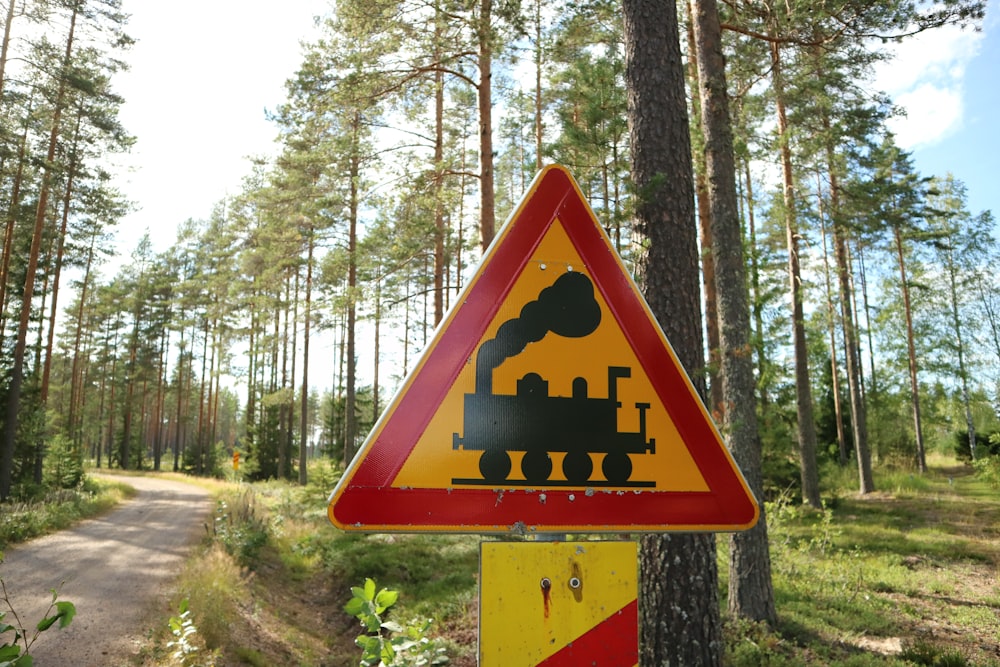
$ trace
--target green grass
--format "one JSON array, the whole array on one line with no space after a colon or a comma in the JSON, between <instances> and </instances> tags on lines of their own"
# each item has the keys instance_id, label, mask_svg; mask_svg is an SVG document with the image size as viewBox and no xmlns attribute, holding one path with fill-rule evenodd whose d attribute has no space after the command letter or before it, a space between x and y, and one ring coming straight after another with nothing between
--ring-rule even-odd
<instances>
[{"instance_id":1,"label":"green grass","mask_svg":"<svg viewBox=\"0 0 1000 667\"><path fill-rule=\"evenodd\" d=\"M1000 646L1000 590L996 577L1000 556L1000 495L969 471L950 467L920 475L896 471L875 475L877 492L862 496L852 491L854 480L846 471L828 477L850 485L825 490L829 503L821 512L780 502L767 507L778 625L772 635L750 641L731 640L727 644L727 659L734 665L824 664L834 666L915 664L1000 667L995 655Z\"/></svg>"},{"instance_id":2,"label":"green grass","mask_svg":"<svg viewBox=\"0 0 1000 667\"><path fill-rule=\"evenodd\" d=\"M66 528L81 520L102 514L122 501L135 495L133 488L123 484L89 477L85 477L82 483L76 488L51 490L37 497L20 500L14 497L0 505L0 550L10 545Z\"/></svg>"},{"instance_id":3,"label":"green grass","mask_svg":"<svg viewBox=\"0 0 1000 667\"><path fill-rule=\"evenodd\" d=\"M777 623L774 628L727 618L725 627L726 665L733 667L914 667L1000 667L1000 583L1000 495L986 481L951 463L922 476L902 471L876 472L876 493L859 496L853 469L824 471L826 507L819 511L782 501L767 506ZM234 564L227 577L247 579L237 602L213 613L226 619L231 631L219 633L221 654L256 664L356 664L359 652L352 642L359 631L356 621L342 611L352 587L368 578L401 594L393 616L402 623L417 617L434 617L434 630L445 633L459 664L474 664L477 623L469 611L475 609L480 537L430 534L374 535L341 532L330 525L326 516L326 498L338 472L326 466L307 487L275 482L234 487L220 495L230 509L249 502L247 488L252 489L255 511L229 511L236 529L240 518L253 516L256 527L267 532L267 542L242 571ZM727 541L723 535L719 543L720 589L725 609ZM185 590L209 590L208 582L191 579ZM259 638L253 646L236 646L238 636ZM237 529L228 534L234 538L245 534Z\"/></svg>"}]
</instances>

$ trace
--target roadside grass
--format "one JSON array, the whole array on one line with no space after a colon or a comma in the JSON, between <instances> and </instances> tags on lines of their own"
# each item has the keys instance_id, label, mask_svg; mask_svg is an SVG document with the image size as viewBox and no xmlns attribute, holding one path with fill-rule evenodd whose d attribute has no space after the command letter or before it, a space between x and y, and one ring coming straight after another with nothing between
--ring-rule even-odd
<instances>
[{"instance_id":1,"label":"roadside grass","mask_svg":"<svg viewBox=\"0 0 1000 667\"><path fill-rule=\"evenodd\" d=\"M929 473L921 475L904 470L876 472L876 493L858 495L853 468L823 472L825 508L816 511L785 498L766 505L778 621L774 628L729 618L725 624L726 664L732 667L820 665L832 667L1000 667L1000 493L969 467L938 459ZM426 535L369 535L340 532L326 518L327 498L340 473L330 464L310 464L310 484L213 482L217 506L203 542L176 584L171 616L187 598L197 632L193 639L206 665L359 664L360 650L353 644L361 626L343 610L352 589L368 578L401 594L392 612L395 622L434 618L431 634L448 647L453 667L476 665L479 536ZM156 667L176 664L167 645L171 638L166 616L149 634L149 642L134 664ZM726 595L727 538L719 536L720 592Z\"/></svg>"},{"instance_id":2,"label":"roadside grass","mask_svg":"<svg viewBox=\"0 0 1000 667\"><path fill-rule=\"evenodd\" d=\"M774 632L731 625L726 638L730 665L819 664L844 667L865 665L1000 666L1000 588L997 577L1000 560L1000 496L968 468L953 463L921 475L904 472L875 473L876 488L884 490L862 496L842 488L827 489L828 502L822 510L813 510L782 500L768 504L767 511L778 624ZM720 540L720 570L725 561L725 540Z\"/></svg>"},{"instance_id":3,"label":"roadside grass","mask_svg":"<svg viewBox=\"0 0 1000 667\"><path fill-rule=\"evenodd\" d=\"M87 475L76 488L53 490L40 494L30 492L14 493L11 498L0 505L0 557L7 546L21 542L66 528L81 520L103 514L122 501L135 496L135 490L126 484L95 478Z\"/></svg>"}]
</instances>

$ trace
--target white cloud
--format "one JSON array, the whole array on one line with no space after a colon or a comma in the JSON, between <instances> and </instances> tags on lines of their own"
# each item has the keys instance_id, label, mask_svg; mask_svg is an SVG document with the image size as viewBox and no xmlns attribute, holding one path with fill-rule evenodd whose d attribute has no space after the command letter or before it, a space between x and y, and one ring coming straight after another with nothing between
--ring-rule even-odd
<instances>
[{"instance_id":1,"label":"white cloud","mask_svg":"<svg viewBox=\"0 0 1000 667\"><path fill-rule=\"evenodd\" d=\"M273 152L276 127L265 119L265 109L275 109L284 99L283 85L301 63L300 39L313 36L312 17L327 10L327 0L289 0L277 11L272 3L261 0L177 0L167 3L144 0L125 0L124 7L132 16L126 31L138 40L127 57L132 69L116 78L115 87L126 100L119 115L123 124L138 140L130 155L124 157L124 167L132 171L122 176L121 188L141 209L124 220L118 231L120 252L127 255L148 227L156 251L166 248L175 238L175 227L188 218L208 218L214 204L238 190L242 178L251 171L247 156Z\"/></svg>"},{"instance_id":2,"label":"white cloud","mask_svg":"<svg viewBox=\"0 0 1000 667\"><path fill-rule=\"evenodd\" d=\"M951 25L919 34L891 47L892 59L876 68L873 84L876 88L889 94L895 103L907 111L905 116L892 119L888 125L896 135L897 143L906 150L937 143L956 131L962 125L965 70L978 53L985 35Z\"/></svg>"},{"instance_id":3,"label":"white cloud","mask_svg":"<svg viewBox=\"0 0 1000 667\"><path fill-rule=\"evenodd\" d=\"M896 136L896 142L903 148L909 150L941 141L960 126L963 114L963 103L961 86L941 87L932 83L921 83L913 89L896 96L895 101L898 105L906 109L906 115L890 119L887 124Z\"/></svg>"}]
</instances>

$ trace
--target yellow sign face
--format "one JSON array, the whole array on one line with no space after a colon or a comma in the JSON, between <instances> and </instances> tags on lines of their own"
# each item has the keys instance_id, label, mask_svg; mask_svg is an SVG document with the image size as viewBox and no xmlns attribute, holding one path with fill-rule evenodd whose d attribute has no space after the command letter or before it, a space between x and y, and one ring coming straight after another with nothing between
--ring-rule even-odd
<instances>
[{"instance_id":1,"label":"yellow sign face","mask_svg":"<svg viewBox=\"0 0 1000 667\"><path fill-rule=\"evenodd\" d=\"M596 532L748 529L759 516L757 504L659 325L572 177L554 164L540 172L520 205L498 234L482 262L331 495L327 512L333 524L345 530L473 532Z\"/></svg>"},{"instance_id":2,"label":"yellow sign face","mask_svg":"<svg viewBox=\"0 0 1000 667\"><path fill-rule=\"evenodd\" d=\"M570 433L574 423L555 424L554 430L583 441L595 437L594 429L604 428L607 440L625 441L630 433L639 445L628 454L633 470L623 481L651 490L680 491L708 491L707 485L663 406L653 399L657 395L599 289L592 290L595 307L600 309L599 324L589 333L575 338L548 331L538 340L526 343L521 351L503 359L492 371L490 395L501 400L518 395L518 382L534 373L547 388L547 396L568 398L580 395L573 386L584 387L590 402L581 405L584 412L594 416L594 407L615 395L619 406L608 412L606 423L588 425L586 432ZM600 484L602 455L594 448L589 455L591 474L572 480L566 478L574 472L567 458L575 443L548 447L550 474L527 480L524 448L507 450L510 472L498 479L485 480L480 466L483 450L454 444L457 440L469 440L471 435L463 432L463 415L467 410L466 396L476 393L477 359L473 357L465 366L393 482L394 487L446 489L480 482L511 483L530 482L538 487L575 485L581 488ZM497 339L502 325L523 320L522 310L533 302L548 310L541 295L571 273L592 279L568 237L561 221L556 219L538 245L477 347ZM582 418L570 413L568 421L583 423ZM560 412L547 412L549 420L558 420ZM615 376L611 369L628 369ZM510 343L516 351L521 340Z\"/></svg>"},{"instance_id":3,"label":"yellow sign face","mask_svg":"<svg viewBox=\"0 0 1000 667\"><path fill-rule=\"evenodd\" d=\"M596 664L605 667L632 667L638 663L637 551L635 542L532 542L506 543L486 542L481 545L480 662L481 667L534 667L538 665L569 665Z\"/></svg>"}]
</instances>

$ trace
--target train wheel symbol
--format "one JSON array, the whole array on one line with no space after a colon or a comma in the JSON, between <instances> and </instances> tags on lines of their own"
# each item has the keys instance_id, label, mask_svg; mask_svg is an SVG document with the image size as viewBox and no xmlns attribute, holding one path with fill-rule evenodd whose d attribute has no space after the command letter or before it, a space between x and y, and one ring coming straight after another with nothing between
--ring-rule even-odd
<instances>
[{"instance_id":1,"label":"train wheel symbol","mask_svg":"<svg viewBox=\"0 0 1000 667\"><path fill-rule=\"evenodd\" d=\"M552 461L548 452L541 448L530 448L524 455L521 464L521 468L526 481L533 483L539 483L547 480L552 471L553 466Z\"/></svg>"},{"instance_id":2,"label":"train wheel symbol","mask_svg":"<svg viewBox=\"0 0 1000 667\"><path fill-rule=\"evenodd\" d=\"M566 455L562 464L562 469L567 481L578 484L586 482L590 477L593 471L593 462L589 454L585 451L571 450Z\"/></svg>"},{"instance_id":3,"label":"train wheel symbol","mask_svg":"<svg viewBox=\"0 0 1000 667\"><path fill-rule=\"evenodd\" d=\"M607 454L602 463L602 471L608 481L613 484L621 484L627 481L631 475L632 471L632 462L627 453L621 452L613 452Z\"/></svg>"},{"instance_id":4,"label":"train wheel symbol","mask_svg":"<svg viewBox=\"0 0 1000 667\"><path fill-rule=\"evenodd\" d=\"M506 451L495 449L491 449L484 452L479 459L479 468L484 480L495 483L501 482L507 479L512 467L511 459L509 455Z\"/></svg>"}]
</instances>

